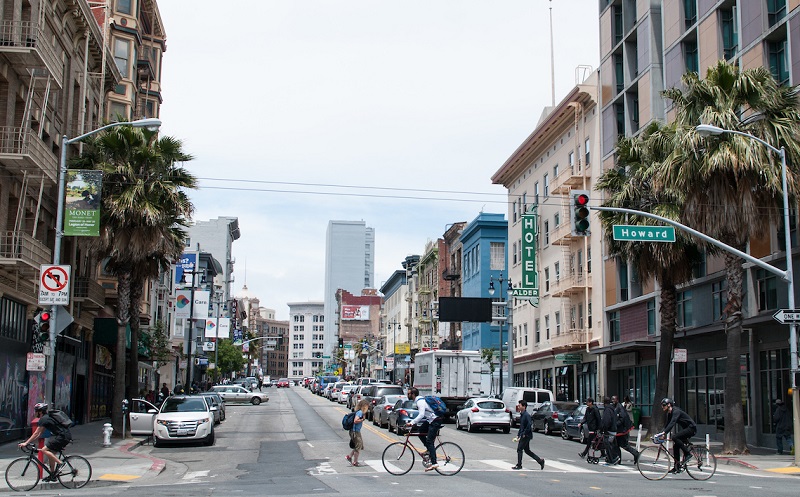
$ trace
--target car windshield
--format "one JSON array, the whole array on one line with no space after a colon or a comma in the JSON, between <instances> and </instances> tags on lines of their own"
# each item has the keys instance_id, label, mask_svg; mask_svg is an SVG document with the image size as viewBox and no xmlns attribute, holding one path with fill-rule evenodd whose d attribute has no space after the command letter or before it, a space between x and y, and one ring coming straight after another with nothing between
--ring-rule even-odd
<instances>
[{"instance_id":1,"label":"car windshield","mask_svg":"<svg viewBox=\"0 0 800 497\"><path fill-rule=\"evenodd\" d=\"M481 409L505 409L505 405L499 401L482 401L477 403L477 406Z\"/></svg>"},{"instance_id":2,"label":"car windshield","mask_svg":"<svg viewBox=\"0 0 800 497\"><path fill-rule=\"evenodd\" d=\"M206 411L207 407L203 398L176 398L172 397L167 399L162 407L161 412L199 412Z\"/></svg>"}]
</instances>

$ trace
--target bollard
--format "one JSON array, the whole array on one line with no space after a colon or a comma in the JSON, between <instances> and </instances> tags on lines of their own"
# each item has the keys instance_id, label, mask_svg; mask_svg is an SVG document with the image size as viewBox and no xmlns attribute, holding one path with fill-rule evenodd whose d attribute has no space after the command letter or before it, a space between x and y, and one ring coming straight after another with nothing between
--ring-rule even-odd
<instances>
[{"instance_id":1,"label":"bollard","mask_svg":"<svg viewBox=\"0 0 800 497\"><path fill-rule=\"evenodd\" d=\"M111 447L111 436L113 432L112 424L106 422L103 426L103 447Z\"/></svg>"},{"instance_id":2,"label":"bollard","mask_svg":"<svg viewBox=\"0 0 800 497\"><path fill-rule=\"evenodd\" d=\"M643 425L639 424L636 442L636 449L637 451L641 451L641 446L642 430L642 426Z\"/></svg>"}]
</instances>

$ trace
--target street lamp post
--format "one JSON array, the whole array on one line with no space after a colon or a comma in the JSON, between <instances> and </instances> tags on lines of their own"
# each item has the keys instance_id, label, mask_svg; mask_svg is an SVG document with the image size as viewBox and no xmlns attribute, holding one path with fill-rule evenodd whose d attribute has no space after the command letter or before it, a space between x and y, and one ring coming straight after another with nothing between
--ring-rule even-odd
<instances>
[{"instance_id":1,"label":"street lamp post","mask_svg":"<svg viewBox=\"0 0 800 497\"><path fill-rule=\"evenodd\" d=\"M62 136L59 170L56 226L53 256L53 265L59 265L61 261L61 249L63 234L63 226L67 169L67 150L69 145L80 141L92 135L110 128L120 126L144 127L154 130L161 126L161 120L154 118L148 118L130 122L114 122L70 139L66 135ZM49 353L46 360L46 368L45 403L52 404L53 399L54 368L57 330L57 305L53 304L51 311L51 324L49 330Z\"/></svg>"},{"instance_id":2,"label":"street lamp post","mask_svg":"<svg viewBox=\"0 0 800 497\"><path fill-rule=\"evenodd\" d=\"M499 370L499 390L498 395L502 396L503 386L503 357L504 353L503 348L503 324L506 318L504 315L499 321L499 349L500 353ZM500 293L501 305L505 308L507 307L507 303L504 299L503 295L504 287L503 282L508 280L508 286L506 290L506 298L508 294L508 290L512 290L511 279L504 279L502 270L501 270L498 280L500 288ZM495 289L493 276L490 275L490 281L488 291L489 295L493 296L495 292ZM509 372L511 372L511 340L508 340L508 345L509 351L508 355L509 359ZM510 376L509 381L513 383L512 379ZM511 334L511 330L509 328L509 335Z\"/></svg>"},{"instance_id":3,"label":"street lamp post","mask_svg":"<svg viewBox=\"0 0 800 497\"><path fill-rule=\"evenodd\" d=\"M185 283L185 274L191 274L190 301L190 314L189 321L190 325L188 339L188 353L186 382L184 386L191 391L193 376L193 357L192 349L194 338L193 336L195 324L194 312L195 274L202 274L201 283L205 283L205 270L197 270L196 268L191 271L183 270L182 283Z\"/></svg>"},{"instance_id":4,"label":"street lamp post","mask_svg":"<svg viewBox=\"0 0 800 497\"><path fill-rule=\"evenodd\" d=\"M749 133L721 128L716 126L705 124L701 124L696 127L696 131L702 136L720 135L724 133L739 135L757 141L779 156L781 161L783 200L784 236L786 255L786 273L784 278L788 284L788 307L793 311L795 307L795 302L790 220L789 202L787 184L787 167L786 152L783 146L779 149L760 138ZM793 415L794 431L795 465L800 467L800 451L798 447L800 443L800 396L797 391L798 361L797 338L797 325L790 321L789 327L790 357Z\"/></svg>"}]
</instances>

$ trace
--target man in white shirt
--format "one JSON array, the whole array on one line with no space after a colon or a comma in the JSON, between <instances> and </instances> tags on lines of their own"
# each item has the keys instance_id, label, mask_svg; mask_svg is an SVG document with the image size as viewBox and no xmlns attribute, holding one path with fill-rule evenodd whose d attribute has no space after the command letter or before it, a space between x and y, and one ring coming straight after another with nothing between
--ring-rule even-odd
<instances>
[{"instance_id":1,"label":"man in white shirt","mask_svg":"<svg viewBox=\"0 0 800 497\"><path fill-rule=\"evenodd\" d=\"M425 471L431 471L438 467L434 443L442 425L442 417L437 417L423 397L420 397L418 389L414 387L410 387L407 392L408 398L416 402L418 412L417 417L407 423L410 425L417 425L420 439L428 450L423 455L423 463L426 467Z\"/></svg>"}]
</instances>

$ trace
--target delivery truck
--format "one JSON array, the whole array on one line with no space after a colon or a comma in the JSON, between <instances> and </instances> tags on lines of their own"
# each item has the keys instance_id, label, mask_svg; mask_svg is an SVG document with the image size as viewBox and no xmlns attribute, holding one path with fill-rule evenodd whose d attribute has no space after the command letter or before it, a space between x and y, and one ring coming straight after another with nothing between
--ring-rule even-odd
<instances>
[{"instance_id":1,"label":"delivery truck","mask_svg":"<svg viewBox=\"0 0 800 497\"><path fill-rule=\"evenodd\" d=\"M416 353L414 360L414 377L413 386L417 388L422 396L433 395L440 397L448 407L448 417L453 417L458 409L467 399L481 395L481 360L480 351L442 350L431 351Z\"/></svg>"}]
</instances>

